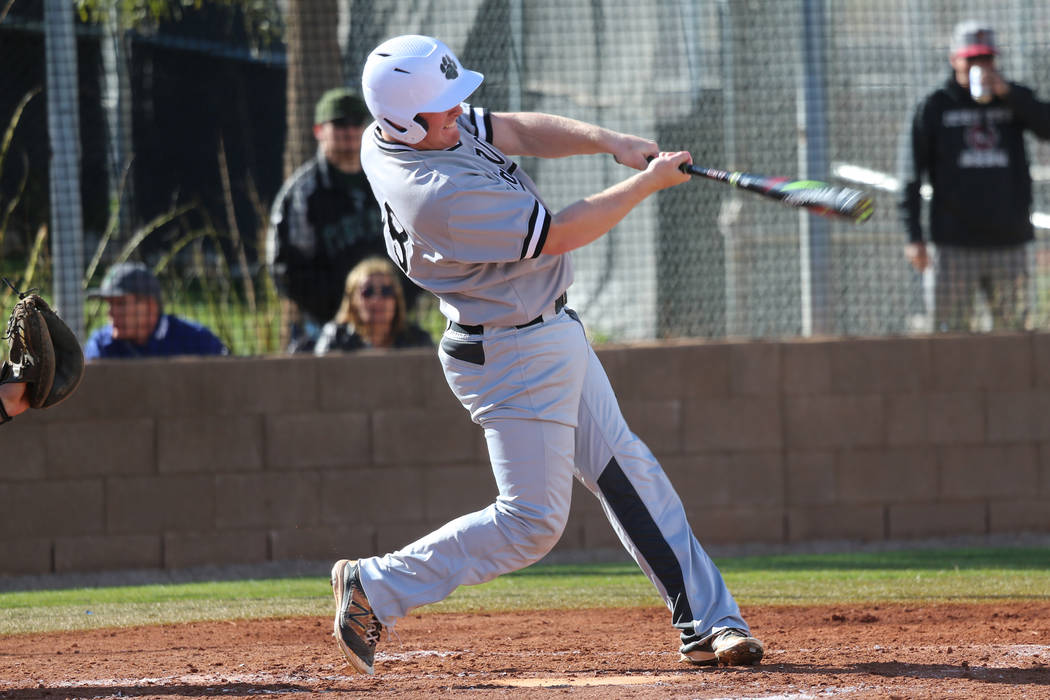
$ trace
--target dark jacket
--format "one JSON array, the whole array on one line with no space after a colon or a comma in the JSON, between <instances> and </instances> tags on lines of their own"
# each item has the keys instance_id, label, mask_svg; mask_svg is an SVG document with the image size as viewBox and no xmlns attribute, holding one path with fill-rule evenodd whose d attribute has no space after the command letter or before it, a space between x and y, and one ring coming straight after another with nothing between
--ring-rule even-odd
<instances>
[{"instance_id":1,"label":"dark jacket","mask_svg":"<svg viewBox=\"0 0 1050 700\"><path fill-rule=\"evenodd\" d=\"M333 320L324 326L314 348L315 354L322 355L328 352L337 351L352 351L371 347L357 332L353 325L348 323L337 324ZM416 324L408 323L403 330L394 337L393 348L428 347L433 347L433 340L429 334Z\"/></svg>"},{"instance_id":2,"label":"dark jacket","mask_svg":"<svg viewBox=\"0 0 1050 700\"><path fill-rule=\"evenodd\" d=\"M335 315L343 296L346 277L351 268L367 256L386 256L379 209L364 173L349 175L336 172L319 150L317 155L298 169L283 185L273 205L267 248L267 262L279 292L290 299L317 324L325 323Z\"/></svg>"},{"instance_id":3,"label":"dark jacket","mask_svg":"<svg viewBox=\"0 0 1050 700\"><path fill-rule=\"evenodd\" d=\"M910 242L922 242L920 186L925 177L933 187L928 239L935 243L968 247L990 247L1022 244L1034 238L1030 215L1032 200L1032 184L1024 141L1025 129L1044 139L1050 138L1050 103L1039 102L1030 88L1013 83L1007 98L996 98L984 105L975 102L967 89L959 85L952 75L945 85L926 96L917 107L902 149L900 212Z\"/></svg>"}]
</instances>

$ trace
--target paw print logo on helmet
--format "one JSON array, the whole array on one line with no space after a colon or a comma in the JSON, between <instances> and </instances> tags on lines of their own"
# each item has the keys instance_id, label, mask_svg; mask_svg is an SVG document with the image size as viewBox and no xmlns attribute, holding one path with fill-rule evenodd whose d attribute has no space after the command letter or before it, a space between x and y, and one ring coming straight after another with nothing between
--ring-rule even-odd
<instances>
[{"instance_id":1,"label":"paw print logo on helmet","mask_svg":"<svg viewBox=\"0 0 1050 700\"><path fill-rule=\"evenodd\" d=\"M446 79L453 80L458 77L458 72L455 61L451 57L446 54L443 58L440 67L443 74L445 75Z\"/></svg>"},{"instance_id":2,"label":"paw print logo on helmet","mask_svg":"<svg viewBox=\"0 0 1050 700\"><path fill-rule=\"evenodd\" d=\"M446 112L467 99L483 82L483 74L463 68L450 48L439 40L432 37L417 35L404 35L387 40L375 48L369 55L362 74L362 91L369 110L380 126L401 141L410 144L418 143L426 137L426 128L416 118L421 113ZM436 78L439 73L445 80Z\"/></svg>"}]
</instances>

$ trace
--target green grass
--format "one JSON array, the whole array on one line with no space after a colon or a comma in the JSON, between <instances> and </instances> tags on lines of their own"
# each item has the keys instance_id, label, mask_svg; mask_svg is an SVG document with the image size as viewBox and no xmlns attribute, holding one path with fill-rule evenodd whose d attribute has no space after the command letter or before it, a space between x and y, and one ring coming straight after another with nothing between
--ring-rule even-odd
<instances>
[{"instance_id":1,"label":"green grass","mask_svg":"<svg viewBox=\"0 0 1050 700\"><path fill-rule=\"evenodd\" d=\"M725 558L716 560L736 598L743 606L823 604L876 604L886 602L986 602L1004 600L1050 600L1050 551L1034 548L919 550L873 553ZM110 587L0 593L0 634L111 627L206 620L330 614L332 602L327 580L321 576L274 579ZM538 565L479 586L459 588L447 601L424 608L421 612L469 612L562 608L661 606L652 586L633 564L626 564Z\"/></svg>"}]
</instances>

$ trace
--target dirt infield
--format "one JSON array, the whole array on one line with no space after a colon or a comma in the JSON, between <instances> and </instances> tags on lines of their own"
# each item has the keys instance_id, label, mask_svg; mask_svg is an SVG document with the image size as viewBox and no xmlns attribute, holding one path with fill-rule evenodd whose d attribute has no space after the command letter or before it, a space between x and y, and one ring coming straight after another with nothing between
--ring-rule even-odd
<instances>
[{"instance_id":1,"label":"dirt infield","mask_svg":"<svg viewBox=\"0 0 1050 700\"><path fill-rule=\"evenodd\" d=\"M516 697L639 698L990 698L1050 698L1050 602L973 605L893 605L806 607L763 607L744 610L754 632L768 645L765 663L755 668L694 669L680 663L665 609L614 609L494 614L429 614L409 616L396 628L399 636L380 643L375 677L349 676L330 635L330 618L304 618L205 623L0 637L0 696L7 698L100 698L153 697L167 700L195 697L422 697L440 694L472 698Z\"/></svg>"}]
</instances>

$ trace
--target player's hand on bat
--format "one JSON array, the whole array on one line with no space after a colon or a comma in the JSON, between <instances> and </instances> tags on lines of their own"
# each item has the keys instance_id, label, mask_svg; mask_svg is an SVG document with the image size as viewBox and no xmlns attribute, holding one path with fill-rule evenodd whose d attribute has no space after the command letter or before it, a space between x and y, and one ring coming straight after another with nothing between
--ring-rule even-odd
<instances>
[{"instance_id":1,"label":"player's hand on bat","mask_svg":"<svg viewBox=\"0 0 1050 700\"><path fill-rule=\"evenodd\" d=\"M683 183L690 180L691 176L680 169L683 164L692 164L692 159L690 153L685 151L661 152L654 158L649 156L647 167L647 173L651 173L655 178L658 189L662 189Z\"/></svg>"},{"instance_id":2,"label":"player's hand on bat","mask_svg":"<svg viewBox=\"0 0 1050 700\"><path fill-rule=\"evenodd\" d=\"M639 170L645 170L649 159L653 158L659 151L656 142L651 140L626 134L617 134L617 139L611 150L612 155L617 163Z\"/></svg>"}]
</instances>

